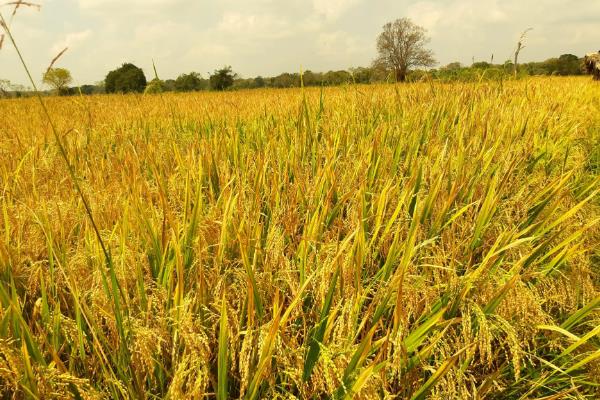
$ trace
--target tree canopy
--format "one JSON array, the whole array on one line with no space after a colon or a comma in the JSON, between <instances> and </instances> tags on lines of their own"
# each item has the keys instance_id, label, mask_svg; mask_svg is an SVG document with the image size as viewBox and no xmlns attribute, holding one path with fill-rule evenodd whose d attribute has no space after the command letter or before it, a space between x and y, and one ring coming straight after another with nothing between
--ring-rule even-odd
<instances>
[{"instance_id":1,"label":"tree canopy","mask_svg":"<svg viewBox=\"0 0 600 400\"><path fill-rule=\"evenodd\" d=\"M233 71L231 66L226 66L216 71L210 77L210 86L213 90L217 90L221 91L226 89L232 86L234 82L236 76Z\"/></svg>"},{"instance_id":2,"label":"tree canopy","mask_svg":"<svg viewBox=\"0 0 600 400\"><path fill-rule=\"evenodd\" d=\"M430 39L426 36L426 30L415 24L409 18L400 18L393 22L388 23L383 26L383 32L378 36L377 43L378 56L374 63L375 65L393 72L397 81L404 82L409 71L415 67L430 67L436 64L432 51L424 47L429 43Z\"/></svg>"},{"instance_id":3,"label":"tree canopy","mask_svg":"<svg viewBox=\"0 0 600 400\"><path fill-rule=\"evenodd\" d=\"M145 86L144 93L147 94L156 94L161 93L165 91L165 82L163 81L158 78L155 78L148 82L146 88Z\"/></svg>"},{"instance_id":4,"label":"tree canopy","mask_svg":"<svg viewBox=\"0 0 600 400\"><path fill-rule=\"evenodd\" d=\"M203 80L200 74L196 72L191 72L187 74L182 74L178 76L174 83L175 90L181 92L187 92L196 91L204 89L207 85L205 80Z\"/></svg>"},{"instance_id":5,"label":"tree canopy","mask_svg":"<svg viewBox=\"0 0 600 400\"><path fill-rule=\"evenodd\" d=\"M137 92L143 92L147 84L147 81L145 76L143 70L131 63L125 63L119 68L108 73L105 80L105 91L108 93L122 92L120 93Z\"/></svg>"},{"instance_id":6,"label":"tree canopy","mask_svg":"<svg viewBox=\"0 0 600 400\"><path fill-rule=\"evenodd\" d=\"M49 68L44 74L42 79L43 83L51 87L57 94L61 95L68 94L68 90L69 86L72 82L72 77L70 71L64 68Z\"/></svg>"}]
</instances>

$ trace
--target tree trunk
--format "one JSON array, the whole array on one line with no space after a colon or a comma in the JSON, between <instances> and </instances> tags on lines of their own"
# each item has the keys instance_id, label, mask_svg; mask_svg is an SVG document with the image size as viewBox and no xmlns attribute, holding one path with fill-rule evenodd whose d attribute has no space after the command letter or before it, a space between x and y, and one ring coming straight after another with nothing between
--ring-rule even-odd
<instances>
[{"instance_id":1,"label":"tree trunk","mask_svg":"<svg viewBox=\"0 0 600 400\"><path fill-rule=\"evenodd\" d=\"M395 72L396 82L402 82L400 83L406 82L406 71L405 71L401 69L396 69Z\"/></svg>"}]
</instances>

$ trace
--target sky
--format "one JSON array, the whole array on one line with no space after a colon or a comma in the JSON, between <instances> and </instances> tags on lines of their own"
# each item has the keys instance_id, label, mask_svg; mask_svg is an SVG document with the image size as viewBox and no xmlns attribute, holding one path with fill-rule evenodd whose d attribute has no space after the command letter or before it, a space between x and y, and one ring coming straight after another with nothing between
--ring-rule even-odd
<instances>
[{"instance_id":1,"label":"sky","mask_svg":"<svg viewBox=\"0 0 600 400\"><path fill-rule=\"evenodd\" d=\"M40 0L41 10L21 7L9 24L34 78L39 82L42 74L53 58L65 47L70 48L55 65L70 69L76 85L102 81L108 72L128 61L142 67L151 78L153 59L161 79L175 78L182 73L197 71L205 77L217 68L230 64L242 77L271 76L284 72L337 70L369 65L376 55L376 38L385 23L403 17L408 17L428 30L430 45L440 66L456 61L469 64L474 60L490 60L493 53L495 62L502 62L511 57L521 32L531 27L521 57L523 61L541 60L567 53L581 55L599 48L600 1L564 0L245 0ZM28 86L25 73L10 42L6 39L0 53L0 78ZM1 6L0 11L7 19L12 12L12 6Z\"/></svg>"}]
</instances>

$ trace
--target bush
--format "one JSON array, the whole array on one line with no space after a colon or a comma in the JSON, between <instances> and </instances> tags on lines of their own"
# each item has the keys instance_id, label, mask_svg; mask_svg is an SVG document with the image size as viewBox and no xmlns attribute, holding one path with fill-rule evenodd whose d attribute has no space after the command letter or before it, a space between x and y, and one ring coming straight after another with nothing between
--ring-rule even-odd
<instances>
[{"instance_id":1,"label":"bush","mask_svg":"<svg viewBox=\"0 0 600 400\"><path fill-rule=\"evenodd\" d=\"M161 93L165 91L165 83L161 80L157 78L156 78L149 82L144 91L145 94L154 94Z\"/></svg>"},{"instance_id":2,"label":"bush","mask_svg":"<svg viewBox=\"0 0 600 400\"><path fill-rule=\"evenodd\" d=\"M215 71L214 74L210 76L210 85L211 89L215 90L222 91L232 86L234 82L235 76L232 70L231 66L227 66Z\"/></svg>"},{"instance_id":3,"label":"bush","mask_svg":"<svg viewBox=\"0 0 600 400\"><path fill-rule=\"evenodd\" d=\"M108 93L114 93L119 92L123 93L134 92L143 92L146 87L147 83L143 70L131 63L125 63L118 69L109 72L105 80L105 91Z\"/></svg>"},{"instance_id":4,"label":"bush","mask_svg":"<svg viewBox=\"0 0 600 400\"><path fill-rule=\"evenodd\" d=\"M183 92L199 91L207 88L207 81L203 79L199 73L195 72L191 72L188 74L181 74L174 82L174 87L176 91Z\"/></svg>"}]
</instances>

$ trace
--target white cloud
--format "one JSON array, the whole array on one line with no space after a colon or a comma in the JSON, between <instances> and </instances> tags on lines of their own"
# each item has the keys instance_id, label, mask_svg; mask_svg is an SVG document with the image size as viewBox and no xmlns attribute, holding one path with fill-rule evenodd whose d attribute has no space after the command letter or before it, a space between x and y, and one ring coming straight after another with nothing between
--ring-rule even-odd
<instances>
[{"instance_id":1,"label":"white cloud","mask_svg":"<svg viewBox=\"0 0 600 400\"><path fill-rule=\"evenodd\" d=\"M208 43L200 43L195 45L186 52L185 57L187 59L210 58L225 59L231 56L232 52L227 46L215 43L206 42Z\"/></svg>"},{"instance_id":2,"label":"white cloud","mask_svg":"<svg viewBox=\"0 0 600 400\"><path fill-rule=\"evenodd\" d=\"M55 55L67 47L71 52L79 47L88 40L92 33L93 32L89 29L82 31L69 33L61 40L57 42L51 47L50 51L52 55Z\"/></svg>"},{"instance_id":3,"label":"white cloud","mask_svg":"<svg viewBox=\"0 0 600 400\"><path fill-rule=\"evenodd\" d=\"M318 14L322 15L329 20L334 20L338 18L345 12L353 6L357 4L361 0L312 0L313 6L315 10Z\"/></svg>"},{"instance_id":4,"label":"white cloud","mask_svg":"<svg viewBox=\"0 0 600 400\"><path fill-rule=\"evenodd\" d=\"M427 1L419 1L408 8L408 16L414 19L416 23L423 26L433 33L445 31L449 28L453 27L457 29L472 29L476 27L480 28L487 23L499 23L507 21L509 17L508 10L510 6L510 1L506 1L502 3L496 0L453 0L445 3L425 0Z\"/></svg>"},{"instance_id":5,"label":"white cloud","mask_svg":"<svg viewBox=\"0 0 600 400\"><path fill-rule=\"evenodd\" d=\"M430 31L434 30L444 15L441 7L437 4L430 1L420 1L409 8L408 15L411 18L418 24L421 25Z\"/></svg>"},{"instance_id":6,"label":"white cloud","mask_svg":"<svg viewBox=\"0 0 600 400\"><path fill-rule=\"evenodd\" d=\"M138 9L141 8L147 10L158 7L170 6L174 6L183 1L179 0L128 0L126 3L121 0L77 0L81 9L100 9L107 7L119 6L124 12L130 11L134 8Z\"/></svg>"},{"instance_id":7,"label":"white cloud","mask_svg":"<svg viewBox=\"0 0 600 400\"><path fill-rule=\"evenodd\" d=\"M365 50L365 43L361 43L358 39L349 35L345 32L341 31L322 33L318 35L316 43L317 43L317 53L324 56L349 55L359 53Z\"/></svg>"},{"instance_id":8,"label":"white cloud","mask_svg":"<svg viewBox=\"0 0 600 400\"><path fill-rule=\"evenodd\" d=\"M247 38L253 38L260 39L267 38L274 39L288 36L292 33L291 29L291 24L285 19L268 14L258 15L226 12L223 16L218 25L218 30L227 34L243 36Z\"/></svg>"},{"instance_id":9,"label":"white cloud","mask_svg":"<svg viewBox=\"0 0 600 400\"><path fill-rule=\"evenodd\" d=\"M193 29L187 25L168 20L163 20L156 22L141 22L136 25L133 31L133 42L136 44L141 44L146 45L161 42L170 42L174 45L179 44L180 40L187 37L189 38L193 33Z\"/></svg>"},{"instance_id":10,"label":"white cloud","mask_svg":"<svg viewBox=\"0 0 600 400\"><path fill-rule=\"evenodd\" d=\"M178 15L183 15L190 10L198 6L197 1L177 0L76 0L78 7L81 11L89 16L99 17L104 19L106 24L121 24L122 27L139 22L144 22L141 18L171 18Z\"/></svg>"}]
</instances>

